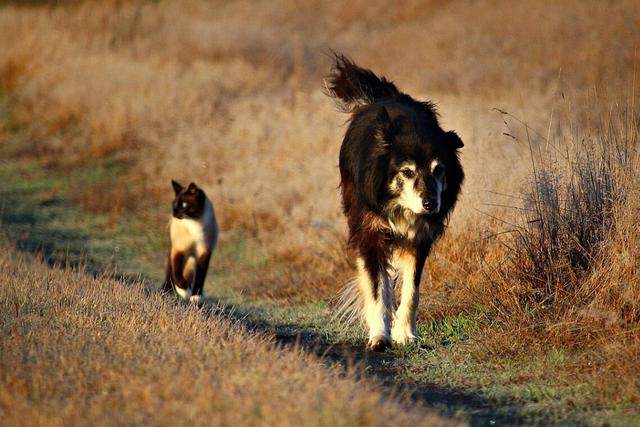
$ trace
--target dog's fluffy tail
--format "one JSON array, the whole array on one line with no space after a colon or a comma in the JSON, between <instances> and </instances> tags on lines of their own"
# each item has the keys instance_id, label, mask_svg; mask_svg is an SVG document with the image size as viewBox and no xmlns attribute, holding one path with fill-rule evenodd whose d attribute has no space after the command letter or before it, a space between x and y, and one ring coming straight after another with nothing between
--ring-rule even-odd
<instances>
[{"instance_id":1,"label":"dog's fluffy tail","mask_svg":"<svg viewBox=\"0 0 640 427\"><path fill-rule=\"evenodd\" d=\"M338 295L335 312L333 318L346 326L353 324L357 322L363 324L364 319L363 312L364 306L359 287L357 278L353 278L346 283Z\"/></svg>"},{"instance_id":2,"label":"dog's fluffy tail","mask_svg":"<svg viewBox=\"0 0 640 427\"><path fill-rule=\"evenodd\" d=\"M350 59L345 56L334 53L335 65L325 80L326 93L335 100L340 110L347 113L352 113L357 109L364 106L370 105L379 100L387 98L393 98L401 94L394 84L383 77L379 77L369 70L361 68L353 63Z\"/></svg>"},{"instance_id":3,"label":"dog's fluffy tail","mask_svg":"<svg viewBox=\"0 0 640 427\"><path fill-rule=\"evenodd\" d=\"M364 300L359 285L358 278L354 277L346 283L338 294L334 312L333 319L347 326L357 323L365 327L364 306ZM396 293L400 290L396 287L400 285L397 279L397 271L389 271L390 286L385 286L386 300L390 302L391 311L395 312L397 309Z\"/></svg>"}]
</instances>

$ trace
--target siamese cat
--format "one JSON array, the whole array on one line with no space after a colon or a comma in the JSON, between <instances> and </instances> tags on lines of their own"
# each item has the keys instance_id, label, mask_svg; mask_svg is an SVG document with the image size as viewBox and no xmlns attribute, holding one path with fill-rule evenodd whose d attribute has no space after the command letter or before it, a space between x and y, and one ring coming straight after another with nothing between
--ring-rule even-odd
<instances>
[{"instance_id":1,"label":"siamese cat","mask_svg":"<svg viewBox=\"0 0 640 427\"><path fill-rule=\"evenodd\" d=\"M171 246L167 265L165 281L162 288L165 293L174 290L183 299L198 303L203 297L203 287L208 268L211 255L217 244L219 230L213 206L211 202L200 188L192 182L188 187L184 187L172 179L172 185L175 192L172 217L169 224Z\"/></svg>"}]
</instances>

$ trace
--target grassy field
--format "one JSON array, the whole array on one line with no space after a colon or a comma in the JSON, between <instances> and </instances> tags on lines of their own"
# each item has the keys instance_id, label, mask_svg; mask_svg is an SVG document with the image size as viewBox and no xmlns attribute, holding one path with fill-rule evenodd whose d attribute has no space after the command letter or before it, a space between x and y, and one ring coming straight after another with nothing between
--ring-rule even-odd
<instances>
[{"instance_id":1,"label":"grassy field","mask_svg":"<svg viewBox=\"0 0 640 427\"><path fill-rule=\"evenodd\" d=\"M338 367L329 367L317 391L319 397L334 380L364 408L382 398L386 419L361 419L361 424L409 422L425 404L448 416L458 412L475 424L488 422L620 424L639 423L640 375L640 256L637 223L640 177L638 173L637 48L640 42L640 11L634 1L596 2L403 1L392 6L383 2L186 2L6 2L0 8L0 212L7 248L3 268L35 277L54 275L59 284L51 300L52 329L81 327L68 318L89 309L62 294L64 280L106 289L124 287L136 296L148 295L137 314L133 306L112 315L151 325L153 319L186 316L209 332L213 324L244 337L267 354L285 354L302 364L360 361L386 386L410 394L416 413L350 375L338 379ZM444 128L457 130L465 143L462 160L468 179L446 235L428 261L421 289L420 345L394 350L382 359L371 359L360 350L364 338L357 327L345 327L332 320L333 297L354 271L345 250L345 222L339 211L337 157L345 120L322 92L322 78L330 67L329 49L340 51L394 80L403 91L436 101ZM201 183L214 202L222 229L219 251L214 256L205 290L220 307L222 318L174 306L153 296L163 272L172 178ZM37 395L34 389L58 387L54 375L29 383L29 368L21 368L0 384L4 413L16 418L15 391L27 395L33 419L46 424L61 407L59 423L80 423L98 418L110 398L93 397L71 403ZM3 340L16 340L12 314L25 296L16 291L17 281L7 273L3 279ZM256 412L249 425L300 417L331 423L309 399L311 415L284 408L284 415ZM134 418L133 410L152 415L159 401L135 400L107 424L131 420L149 424L165 418ZM212 338L194 327L179 349L218 357L205 341ZM265 334L283 345L299 340L307 353L328 353L323 362L304 352L282 353L252 334ZM34 373L69 369L57 359L68 351L49 342L46 358ZM13 372L20 354L41 345L35 339L2 354L3 372ZM78 268L84 273L28 266L23 252L42 254L49 264ZM210 411L233 414L243 404L228 397ZM46 325L26 320L21 333L45 337ZM153 369L139 368L138 382L156 389ZM258 393L242 408L278 406ZM204 360L198 368L210 384L221 381ZM93 347L88 343L69 350L80 361ZM80 370L69 383L87 396ZM219 336L233 353L242 349L226 333ZM128 391L114 376L110 384L120 398ZM337 408L336 419L349 425L347 409ZM211 403L214 389L197 382ZM324 376L325 368L313 367L308 375ZM179 363L173 358L166 368L179 373ZM83 340L102 331L94 324ZM108 304L108 292L95 299ZM174 384L187 390L187 379ZM167 337L165 351L176 342Z\"/></svg>"}]
</instances>

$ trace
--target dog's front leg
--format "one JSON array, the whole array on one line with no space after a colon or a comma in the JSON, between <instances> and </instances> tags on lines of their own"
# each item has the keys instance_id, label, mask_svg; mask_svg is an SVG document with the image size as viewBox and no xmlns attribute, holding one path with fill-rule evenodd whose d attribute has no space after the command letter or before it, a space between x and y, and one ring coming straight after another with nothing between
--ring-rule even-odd
<instances>
[{"instance_id":1,"label":"dog's front leg","mask_svg":"<svg viewBox=\"0 0 640 427\"><path fill-rule=\"evenodd\" d=\"M390 331L390 325L391 287L389 277L385 269L377 268L364 260L361 256L357 259L358 275L358 282L364 301L364 315L367 326L369 329L369 340L368 345L371 350L376 351L382 351L391 346Z\"/></svg>"},{"instance_id":2,"label":"dog's front leg","mask_svg":"<svg viewBox=\"0 0 640 427\"><path fill-rule=\"evenodd\" d=\"M398 278L401 282L401 300L394 317L393 327L391 333L392 338L395 343L403 345L408 343L417 341L418 337L416 325L416 316L419 299L419 277L416 283L416 253L404 250L399 250L394 253L393 263L398 273Z\"/></svg>"},{"instance_id":3,"label":"dog's front leg","mask_svg":"<svg viewBox=\"0 0 640 427\"><path fill-rule=\"evenodd\" d=\"M393 326L391 334L394 342L403 345L418 340L416 321L417 310L419 301L419 286L423 269L429 250L429 245L424 245L427 247L420 248L416 251L406 251L408 250L397 251L394 255L393 261L398 273L398 279L401 280L401 301L395 314Z\"/></svg>"}]
</instances>

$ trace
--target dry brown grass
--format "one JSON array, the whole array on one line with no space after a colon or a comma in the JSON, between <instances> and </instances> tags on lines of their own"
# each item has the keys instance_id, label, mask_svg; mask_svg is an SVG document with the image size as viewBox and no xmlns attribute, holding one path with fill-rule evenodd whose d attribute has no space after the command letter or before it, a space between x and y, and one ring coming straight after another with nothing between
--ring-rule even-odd
<instances>
[{"instance_id":1,"label":"dry brown grass","mask_svg":"<svg viewBox=\"0 0 640 427\"><path fill-rule=\"evenodd\" d=\"M154 294L146 295L142 284L127 284L103 278L92 278L80 272L63 271L15 254L5 246L0 257L0 399L0 416L7 425L233 425L331 426L378 425L451 425L415 407L410 412L398 402L384 398L375 385L355 379L353 373L345 375L302 351L277 348L268 337L249 334L239 325L201 310L179 306Z\"/></svg>"},{"instance_id":2,"label":"dry brown grass","mask_svg":"<svg viewBox=\"0 0 640 427\"><path fill-rule=\"evenodd\" d=\"M444 128L455 128L465 142L462 160L468 180L449 230L429 260L423 285L421 317L425 319L460 313L481 304L491 308L498 319L485 334L479 355L542 354L554 345L583 351L568 375L581 374L596 382L634 389L637 367L630 362L637 359L639 237L634 226L638 206L633 204L634 186L624 186L629 196L604 208L615 227L605 225L579 274L571 267L557 274L550 263L535 271L534 258L512 257L519 244L504 221L527 227L516 210L495 205L526 207L519 190L540 197L540 184L525 189L531 163L527 133L536 151L552 140L563 151L580 132L596 139L607 137L609 130L590 127L594 117L605 117L612 103L626 101L640 86L634 74L640 35L640 10L635 1L551 1L519 2L476 1L330 2L168 2L91 2L53 7L5 7L0 10L0 86L10 94L12 124L24 132L31 153L46 157L55 166L86 164L111 153L136 160L132 180L123 185L170 197L169 178L202 183L216 205L223 230L246 233L272 255L272 271L237 281L247 295L290 301L331 296L351 272L342 248L346 226L339 210L337 157L344 121L321 91L321 78L331 65L325 53L331 47L392 78L403 90L438 102ZM632 115L612 126L625 143L637 146L637 117ZM572 253L574 225L565 224L563 240L556 242L560 253ZM93 202L87 189L77 197L87 209L109 208ZM531 297L547 287L548 274L553 275L552 299ZM503 117L491 108L500 107L527 122L525 127L512 117ZM530 276L539 274L545 284L532 286ZM535 255L549 246L538 240ZM537 238L535 223L524 229ZM580 194L581 186L569 189L567 195ZM581 201L569 212L581 213ZM544 255L555 264L557 254ZM126 199L116 216L127 210ZM565 176L553 185L565 186ZM578 167L572 176L586 172Z\"/></svg>"},{"instance_id":3,"label":"dry brown grass","mask_svg":"<svg viewBox=\"0 0 640 427\"><path fill-rule=\"evenodd\" d=\"M457 129L466 143L463 160L468 176L464 199L453 221L458 224L477 215L474 210L488 199L485 189L514 194L513 182L503 183L500 174L484 170L485 164L512 165L515 183L527 173L526 149L501 137L502 123L490 107L502 106L544 129L557 85L578 99L586 89L605 81L611 91L630 82L639 26L634 2L618 2L603 20L601 2L539 2L536 6L487 2L406 2L390 8L384 3L279 2L216 4L194 0L185 2L85 2L77 5L31 8L8 6L0 12L3 46L0 61L3 86L12 90L12 121L26 130L32 151L64 164L77 164L114 152L139 157L138 178L166 191L169 178L194 179L208 186L228 228L245 228L268 239L276 232L286 234L286 242L279 249L303 245L317 237L316 224L343 232L337 193L336 157L344 122L321 92L321 78L329 68L328 47L347 52L362 63L390 76L409 92L437 100L446 126Z\"/></svg>"}]
</instances>

